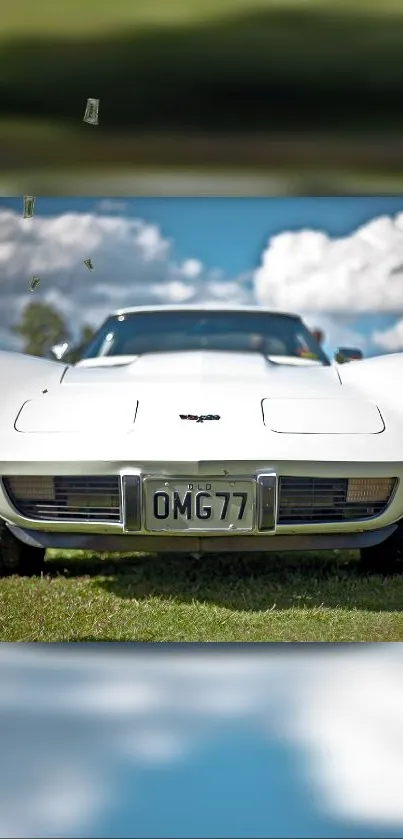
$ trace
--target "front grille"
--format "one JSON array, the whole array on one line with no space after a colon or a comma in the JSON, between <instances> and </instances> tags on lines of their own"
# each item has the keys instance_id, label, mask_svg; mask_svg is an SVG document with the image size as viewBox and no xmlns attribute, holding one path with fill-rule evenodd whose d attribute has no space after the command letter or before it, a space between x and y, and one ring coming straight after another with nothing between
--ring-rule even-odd
<instances>
[{"instance_id":1,"label":"front grille","mask_svg":"<svg viewBox=\"0 0 403 839\"><path fill-rule=\"evenodd\" d=\"M20 514L30 519L54 521L106 522L117 522L121 521L120 496L120 480L118 476L14 476L3 478L4 487L13 505Z\"/></svg>"},{"instance_id":2,"label":"front grille","mask_svg":"<svg viewBox=\"0 0 403 839\"><path fill-rule=\"evenodd\" d=\"M344 478L294 477L280 477L279 482L279 498L278 523L283 525L290 524L329 523L343 522L366 519L381 515L386 508L392 495L395 481L391 480L391 486L388 495L382 501L368 502L351 502L347 500L349 480Z\"/></svg>"}]
</instances>

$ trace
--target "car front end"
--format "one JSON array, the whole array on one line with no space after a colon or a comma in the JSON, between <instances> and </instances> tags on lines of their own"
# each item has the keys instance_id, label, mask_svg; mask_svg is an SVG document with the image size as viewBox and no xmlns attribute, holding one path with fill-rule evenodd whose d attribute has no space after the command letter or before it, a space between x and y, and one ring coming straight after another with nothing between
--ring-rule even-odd
<instances>
[{"instance_id":1,"label":"car front end","mask_svg":"<svg viewBox=\"0 0 403 839\"><path fill-rule=\"evenodd\" d=\"M107 320L78 364L71 366L9 354L3 365L3 402L0 408L0 518L18 541L34 548L63 548L102 551L271 551L293 549L368 548L386 541L403 518L403 410L388 379L396 380L396 369L376 371L369 360L342 367L346 374L330 363L298 317L253 311L168 310L162 306L159 311L119 312Z\"/></svg>"},{"instance_id":2,"label":"car front end","mask_svg":"<svg viewBox=\"0 0 403 839\"><path fill-rule=\"evenodd\" d=\"M121 385L100 394L81 385L67 384L63 392L44 394L20 412L12 430L0 437L1 459L0 516L19 539L34 546L105 551L245 551L366 547L386 539L403 516L403 457L395 457L401 449L399 417L388 414L387 423L376 406L351 397L343 402L337 392L319 399L302 395L289 399L276 392L273 381L270 398L265 398L260 385L253 382L244 385L192 384L174 391L169 383Z\"/></svg>"}]
</instances>

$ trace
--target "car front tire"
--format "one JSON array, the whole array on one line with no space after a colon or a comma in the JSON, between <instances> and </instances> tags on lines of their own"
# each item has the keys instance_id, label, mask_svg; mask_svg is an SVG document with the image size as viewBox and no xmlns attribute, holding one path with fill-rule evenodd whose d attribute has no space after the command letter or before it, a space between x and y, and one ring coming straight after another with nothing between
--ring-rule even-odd
<instances>
[{"instance_id":1,"label":"car front tire","mask_svg":"<svg viewBox=\"0 0 403 839\"><path fill-rule=\"evenodd\" d=\"M3 521L0 521L0 576L9 576L13 574L23 576L33 576L40 575L44 567L44 562L46 550L44 549L32 547L21 542L12 534Z\"/></svg>"},{"instance_id":2,"label":"car front tire","mask_svg":"<svg viewBox=\"0 0 403 839\"><path fill-rule=\"evenodd\" d=\"M365 571L381 574L403 574L403 522L400 522L394 533L383 542L377 545L360 550L360 567Z\"/></svg>"}]
</instances>

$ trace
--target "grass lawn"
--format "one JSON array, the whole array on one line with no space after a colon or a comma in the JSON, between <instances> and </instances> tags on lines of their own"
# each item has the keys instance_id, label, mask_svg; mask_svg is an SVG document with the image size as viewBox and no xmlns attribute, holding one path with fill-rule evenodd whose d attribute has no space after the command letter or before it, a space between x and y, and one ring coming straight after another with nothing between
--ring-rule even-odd
<instances>
[{"instance_id":1,"label":"grass lawn","mask_svg":"<svg viewBox=\"0 0 403 839\"><path fill-rule=\"evenodd\" d=\"M197 559L184 555L109 555L104 557L81 552L49 551L46 572L42 578L11 577L0 580L0 641L7 641L304 641L403 641L403 577L361 576L357 569L354 552L330 552L314 554L293 554L234 556L208 556Z\"/></svg>"},{"instance_id":2,"label":"grass lawn","mask_svg":"<svg viewBox=\"0 0 403 839\"><path fill-rule=\"evenodd\" d=\"M107 30L112 26L137 26L161 24L176 24L194 23L231 14L241 13L251 9L264 10L278 8L298 8L302 4L297 0L236 0L153 0L152 4L141 0L67 0L56 3L52 0L43 0L37 5L30 0L15 0L15 2L6 4L2 12L1 39L12 35L30 33L50 34L59 32L92 35ZM385 15L394 14L400 15L402 11L401 0L366 0L365 4L358 0L305 0L304 6L353 12L372 11Z\"/></svg>"}]
</instances>

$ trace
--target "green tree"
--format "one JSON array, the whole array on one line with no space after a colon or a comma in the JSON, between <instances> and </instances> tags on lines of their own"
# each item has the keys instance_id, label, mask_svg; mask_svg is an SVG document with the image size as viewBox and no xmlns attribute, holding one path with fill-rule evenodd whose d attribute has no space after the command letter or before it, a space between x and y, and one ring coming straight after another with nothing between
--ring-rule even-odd
<instances>
[{"instance_id":1,"label":"green tree","mask_svg":"<svg viewBox=\"0 0 403 839\"><path fill-rule=\"evenodd\" d=\"M68 330L60 313L51 306L45 303L30 302L23 311L19 322L12 327L14 333L20 336L24 340L23 352L36 356L49 357L52 346L69 340Z\"/></svg>"}]
</instances>

